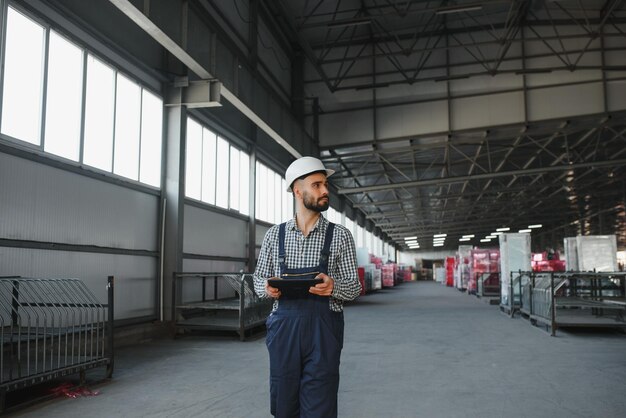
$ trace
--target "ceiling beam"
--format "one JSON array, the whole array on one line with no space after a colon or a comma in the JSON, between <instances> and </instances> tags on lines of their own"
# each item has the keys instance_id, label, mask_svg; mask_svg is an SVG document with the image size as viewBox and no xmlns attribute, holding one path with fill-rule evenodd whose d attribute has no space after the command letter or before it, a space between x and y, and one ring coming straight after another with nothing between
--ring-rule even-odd
<instances>
[{"instance_id":1,"label":"ceiling beam","mask_svg":"<svg viewBox=\"0 0 626 418\"><path fill-rule=\"evenodd\" d=\"M626 159L619 159L615 160L610 160L591 162L573 164L525 169L479 174L467 176L446 177L442 178L383 184L369 186L350 188L342 188L338 189L338 194L343 195L361 193L366 193L376 191L381 191L398 188L411 187L419 187L446 184L468 181L490 179L502 177L517 176L525 176L557 171L564 171L582 168L588 168L613 167L626 165Z\"/></svg>"}]
</instances>

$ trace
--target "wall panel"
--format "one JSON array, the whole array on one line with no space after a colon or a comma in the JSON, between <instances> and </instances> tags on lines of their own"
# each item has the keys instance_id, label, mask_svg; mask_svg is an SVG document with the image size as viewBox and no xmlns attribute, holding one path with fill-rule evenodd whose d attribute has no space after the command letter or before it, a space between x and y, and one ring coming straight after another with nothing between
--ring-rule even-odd
<instances>
[{"instance_id":1,"label":"wall panel","mask_svg":"<svg viewBox=\"0 0 626 418\"><path fill-rule=\"evenodd\" d=\"M153 195L115 185L10 155L0 153L0 228L0 238L101 246L129 249L157 250L158 197Z\"/></svg>"},{"instance_id":2,"label":"wall panel","mask_svg":"<svg viewBox=\"0 0 626 418\"><path fill-rule=\"evenodd\" d=\"M363 110L361 111L344 112L332 114L320 115L319 120L320 146L344 144L354 142L370 141L373 139L372 130L372 110Z\"/></svg>"},{"instance_id":3,"label":"wall panel","mask_svg":"<svg viewBox=\"0 0 626 418\"><path fill-rule=\"evenodd\" d=\"M149 257L88 253L42 250L0 247L0 275L17 275L25 277L46 278L80 278L100 302L107 303L106 283L109 275L115 276L115 319L133 318L147 316L156 314L157 278L158 274L156 258Z\"/></svg>"},{"instance_id":4,"label":"wall panel","mask_svg":"<svg viewBox=\"0 0 626 418\"><path fill-rule=\"evenodd\" d=\"M248 230L247 226L247 222L237 218L188 205L185 205L185 212L184 240L183 249L184 252L193 254L238 257L246 257L246 246Z\"/></svg>"},{"instance_id":5,"label":"wall panel","mask_svg":"<svg viewBox=\"0 0 626 418\"><path fill-rule=\"evenodd\" d=\"M614 81L607 81L607 99L608 111L615 111L626 110L626 80L618 80Z\"/></svg>"},{"instance_id":6,"label":"wall panel","mask_svg":"<svg viewBox=\"0 0 626 418\"><path fill-rule=\"evenodd\" d=\"M402 137L432 132L444 132L448 130L448 113L446 101L438 101L436 102L415 104L400 106L384 107L377 110L378 130L378 139Z\"/></svg>"},{"instance_id":7,"label":"wall panel","mask_svg":"<svg viewBox=\"0 0 626 418\"><path fill-rule=\"evenodd\" d=\"M455 99L451 100L451 129L455 130L489 126L520 122L524 122L523 92L512 92L492 95Z\"/></svg>"},{"instance_id":8,"label":"wall panel","mask_svg":"<svg viewBox=\"0 0 626 418\"><path fill-rule=\"evenodd\" d=\"M528 91L528 118L533 121L554 118L599 113L604 112L603 97L603 88L602 83L587 84L540 89Z\"/></svg>"}]
</instances>

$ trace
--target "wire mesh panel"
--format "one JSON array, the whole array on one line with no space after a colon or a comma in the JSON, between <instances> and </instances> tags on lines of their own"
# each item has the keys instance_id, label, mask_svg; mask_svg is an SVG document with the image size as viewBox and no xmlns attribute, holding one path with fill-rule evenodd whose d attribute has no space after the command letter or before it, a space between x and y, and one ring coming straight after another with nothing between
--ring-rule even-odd
<instances>
[{"instance_id":1,"label":"wire mesh panel","mask_svg":"<svg viewBox=\"0 0 626 418\"><path fill-rule=\"evenodd\" d=\"M108 288L109 294L109 304L101 304L80 279L42 279L15 277L0 277L0 343L2 347L0 354L0 391L5 392L102 365L107 367L107 378L112 375L112 313L113 277L109 278Z\"/></svg>"}]
</instances>

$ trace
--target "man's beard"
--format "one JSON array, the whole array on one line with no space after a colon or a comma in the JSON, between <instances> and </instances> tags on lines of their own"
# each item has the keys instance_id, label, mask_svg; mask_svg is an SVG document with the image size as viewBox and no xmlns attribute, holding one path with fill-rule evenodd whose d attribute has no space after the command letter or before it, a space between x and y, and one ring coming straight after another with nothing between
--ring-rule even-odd
<instances>
[{"instance_id":1,"label":"man's beard","mask_svg":"<svg viewBox=\"0 0 626 418\"><path fill-rule=\"evenodd\" d=\"M306 208L313 211L321 213L322 212L328 210L329 206L329 200L327 196L316 200L312 199L307 193L303 193L303 203Z\"/></svg>"}]
</instances>

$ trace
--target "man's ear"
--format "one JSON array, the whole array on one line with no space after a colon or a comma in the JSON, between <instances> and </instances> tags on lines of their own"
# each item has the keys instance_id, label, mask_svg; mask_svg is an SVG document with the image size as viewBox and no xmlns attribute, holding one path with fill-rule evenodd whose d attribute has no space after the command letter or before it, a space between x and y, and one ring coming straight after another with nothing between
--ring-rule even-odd
<instances>
[{"instance_id":1,"label":"man's ear","mask_svg":"<svg viewBox=\"0 0 626 418\"><path fill-rule=\"evenodd\" d=\"M301 183L300 185L301 180L297 179L293 182L292 189L294 195L296 198L301 197L301 193L302 194L300 189Z\"/></svg>"}]
</instances>

